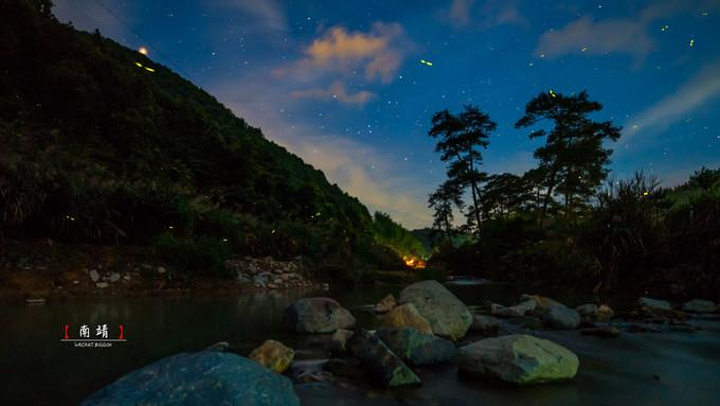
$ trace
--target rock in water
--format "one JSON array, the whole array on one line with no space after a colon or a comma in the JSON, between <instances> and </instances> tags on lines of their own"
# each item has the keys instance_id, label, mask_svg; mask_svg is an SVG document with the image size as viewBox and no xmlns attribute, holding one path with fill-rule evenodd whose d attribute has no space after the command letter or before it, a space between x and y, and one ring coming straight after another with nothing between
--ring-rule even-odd
<instances>
[{"instance_id":1,"label":"rock in water","mask_svg":"<svg viewBox=\"0 0 720 406\"><path fill-rule=\"evenodd\" d=\"M391 311L396 305L396 298L391 294L388 295L375 305L375 311L379 313L385 313Z\"/></svg>"},{"instance_id":2,"label":"rock in water","mask_svg":"<svg viewBox=\"0 0 720 406\"><path fill-rule=\"evenodd\" d=\"M526 314L534 311L537 305L535 301L531 300L526 300L514 306L510 306L508 307L497 304L491 304L490 309L492 314L499 317L512 318L525 316Z\"/></svg>"},{"instance_id":3,"label":"rock in water","mask_svg":"<svg viewBox=\"0 0 720 406\"><path fill-rule=\"evenodd\" d=\"M287 370L294 358L294 350L277 341L271 340L267 340L260 346L252 351L248 358L261 364L277 373L282 373Z\"/></svg>"},{"instance_id":4,"label":"rock in water","mask_svg":"<svg viewBox=\"0 0 720 406\"><path fill-rule=\"evenodd\" d=\"M599 320L609 320L613 318L614 316L614 311L609 306L605 304L601 304L598 308L596 314L596 318Z\"/></svg>"},{"instance_id":5,"label":"rock in water","mask_svg":"<svg viewBox=\"0 0 720 406\"><path fill-rule=\"evenodd\" d=\"M567 330L576 329L580 324L580 317L578 312L563 305L554 305L548 307L546 311L543 314L543 322L553 328L560 329L569 329Z\"/></svg>"},{"instance_id":6,"label":"rock in water","mask_svg":"<svg viewBox=\"0 0 720 406\"><path fill-rule=\"evenodd\" d=\"M194 353L184 353L168 357L126 375L85 399L81 405L144 405L177 404L254 405L273 406L300 405L299 400L295 393L290 379L270 371L255 362L234 354L210 351Z\"/></svg>"},{"instance_id":7,"label":"rock in water","mask_svg":"<svg viewBox=\"0 0 720 406\"><path fill-rule=\"evenodd\" d=\"M520 385L568 380L576 375L579 364L577 356L569 350L551 341L526 335L512 335L495 338L491 338L479 341L460 348L458 358L458 366L460 370L470 374L496 378L506 382Z\"/></svg>"},{"instance_id":8,"label":"rock in water","mask_svg":"<svg viewBox=\"0 0 720 406\"><path fill-rule=\"evenodd\" d=\"M398 356L408 364L416 366L428 365L450 361L455 357L457 350L454 344L447 340L432 335L424 334L413 328L404 328L402 329L382 329L378 330L377 334L384 343Z\"/></svg>"},{"instance_id":9,"label":"rock in water","mask_svg":"<svg viewBox=\"0 0 720 406\"><path fill-rule=\"evenodd\" d=\"M478 315L473 315L473 321L471 325L470 330L478 332L487 333L485 334L497 332L500 326L499 321L495 318L490 316Z\"/></svg>"},{"instance_id":10,"label":"rock in water","mask_svg":"<svg viewBox=\"0 0 720 406\"><path fill-rule=\"evenodd\" d=\"M456 339L463 337L472 323L472 315L464 304L441 284L433 280L428 280L412 284L404 289L400 294L400 303L413 303L421 315L430 323L432 330L435 334Z\"/></svg>"},{"instance_id":11,"label":"rock in water","mask_svg":"<svg viewBox=\"0 0 720 406\"><path fill-rule=\"evenodd\" d=\"M354 333L347 344L350 350L361 362L365 369L383 385L387 388L412 387L420 386L422 383L419 377L396 355L389 348L377 335L364 330L361 330Z\"/></svg>"},{"instance_id":12,"label":"rock in water","mask_svg":"<svg viewBox=\"0 0 720 406\"><path fill-rule=\"evenodd\" d=\"M651 310L663 310L670 311L672 308L670 303L666 301L654 299L646 297L642 297L637 300L639 306L647 308Z\"/></svg>"},{"instance_id":13,"label":"rock in water","mask_svg":"<svg viewBox=\"0 0 720 406\"><path fill-rule=\"evenodd\" d=\"M682 310L687 312L700 313L712 313L716 311L716 306L713 302L705 300L695 299L687 302L682 306Z\"/></svg>"},{"instance_id":14,"label":"rock in water","mask_svg":"<svg viewBox=\"0 0 720 406\"><path fill-rule=\"evenodd\" d=\"M576 307L575 310L580 316L594 317L597 313L598 309L598 305L590 303L592 304L587 304Z\"/></svg>"},{"instance_id":15,"label":"rock in water","mask_svg":"<svg viewBox=\"0 0 720 406\"><path fill-rule=\"evenodd\" d=\"M381 320L381 326L389 328L398 328L412 327L426 334L433 334L433 332L430 324L418 311L414 304L410 303L396 307Z\"/></svg>"},{"instance_id":16,"label":"rock in water","mask_svg":"<svg viewBox=\"0 0 720 406\"><path fill-rule=\"evenodd\" d=\"M338 302L333 299L320 297L322 298L307 298L301 299L296 302L286 310L285 315L286 324L291 328L300 333L332 333L341 328L346 329L354 327L356 320L350 311L340 306Z\"/></svg>"},{"instance_id":17,"label":"rock in water","mask_svg":"<svg viewBox=\"0 0 720 406\"><path fill-rule=\"evenodd\" d=\"M354 334L353 331L342 329L338 329L333 335L330 341L327 346L329 350L335 354L345 354L347 351L346 344L350 337Z\"/></svg>"}]
</instances>

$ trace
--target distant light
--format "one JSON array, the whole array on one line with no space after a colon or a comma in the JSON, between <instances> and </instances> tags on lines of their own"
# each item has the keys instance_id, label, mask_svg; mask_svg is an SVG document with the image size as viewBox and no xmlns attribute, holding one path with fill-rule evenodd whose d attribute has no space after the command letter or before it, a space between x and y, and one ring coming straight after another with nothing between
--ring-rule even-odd
<instances>
[{"instance_id":1,"label":"distant light","mask_svg":"<svg viewBox=\"0 0 720 406\"><path fill-rule=\"evenodd\" d=\"M141 67L143 67L143 65L138 62L135 62L136 66Z\"/></svg>"},{"instance_id":2,"label":"distant light","mask_svg":"<svg viewBox=\"0 0 720 406\"><path fill-rule=\"evenodd\" d=\"M146 67L144 67L147 71L151 72L155 72L156 71L152 68Z\"/></svg>"},{"instance_id":3,"label":"distant light","mask_svg":"<svg viewBox=\"0 0 720 406\"><path fill-rule=\"evenodd\" d=\"M588 49L588 47L584 47L580 50L583 52L586 52Z\"/></svg>"},{"instance_id":4,"label":"distant light","mask_svg":"<svg viewBox=\"0 0 720 406\"><path fill-rule=\"evenodd\" d=\"M139 53L144 55L148 55L148 50L147 48L143 46L144 47L140 47L138 50Z\"/></svg>"},{"instance_id":5,"label":"distant light","mask_svg":"<svg viewBox=\"0 0 720 406\"><path fill-rule=\"evenodd\" d=\"M643 196L647 196L650 194L648 193L650 192L646 191L644 193L643 191Z\"/></svg>"},{"instance_id":6,"label":"distant light","mask_svg":"<svg viewBox=\"0 0 720 406\"><path fill-rule=\"evenodd\" d=\"M420 59L420 63L425 65L428 66L433 66L433 63L429 61L422 59Z\"/></svg>"},{"instance_id":7,"label":"distant light","mask_svg":"<svg viewBox=\"0 0 720 406\"><path fill-rule=\"evenodd\" d=\"M664 25L661 29L662 33L663 32L669 29L669 25Z\"/></svg>"}]
</instances>

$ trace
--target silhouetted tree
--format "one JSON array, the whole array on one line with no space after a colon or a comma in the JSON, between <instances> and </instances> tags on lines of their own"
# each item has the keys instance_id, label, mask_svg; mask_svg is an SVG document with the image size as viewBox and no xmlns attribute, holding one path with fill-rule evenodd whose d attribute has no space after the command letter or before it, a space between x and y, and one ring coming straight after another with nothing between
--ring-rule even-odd
<instances>
[{"instance_id":1,"label":"silhouetted tree","mask_svg":"<svg viewBox=\"0 0 720 406\"><path fill-rule=\"evenodd\" d=\"M456 183L449 180L439 186L438 189L429 196L429 207L434 209L434 218L433 229L444 232L449 243L452 243L454 224L454 216L453 211L455 207L462 209L464 204L462 197L462 188Z\"/></svg>"},{"instance_id":2,"label":"silhouetted tree","mask_svg":"<svg viewBox=\"0 0 720 406\"><path fill-rule=\"evenodd\" d=\"M591 119L587 116L602 109L600 102L590 101L587 92L583 91L576 95L566 96L552 92L540 94L528 102L524 116L516 123L515 128L530 127L547 120L554 124L549 131L542 128L535 130L530 134L530 138L546 137L545 144L536 150L534 155L539 161L538 174L542 180L541 184L545 191L542 205L541 217L547 213L548 206L556 193L563 196L566 212L574 210L574 206L587 202L608 174L607 167L612 150L602 147L605 140L616 141L620 136L620 128L616 127L609 121L599 122Z\"/></svg>"},{"instance_id":3,"label":"silhouetted tree","mask_svg":"<svg viewBox=\"0 0 720 406\"><path fill-rule=\"evenodd\" d=\"M432 119L432 127L429 132L430 137L439 138L436 147L436 151L441 153L441 160L449 164L447 174L449 181L458 187L463 191L469 187L472 198L472 206L467 209L468 223L479 229L481 223L480 198L480 184L486 179L486 174L479 170L482 160L481 148L486 148L489 143L489 134L495 130L497 124L491 120L489 116L477 107L466 105L461 113L455 115L446 110L436 113Z\"/></svg>"}]
</instances>

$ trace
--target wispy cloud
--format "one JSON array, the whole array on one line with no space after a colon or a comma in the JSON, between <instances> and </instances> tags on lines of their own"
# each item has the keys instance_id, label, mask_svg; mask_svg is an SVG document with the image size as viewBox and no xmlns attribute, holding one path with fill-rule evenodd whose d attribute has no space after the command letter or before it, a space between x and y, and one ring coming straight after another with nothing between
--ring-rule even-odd
<instances>
[{"instance_id":1,"label":"wispy cloud","mask_svg":"<svg viewBox=\"0 0 720 406\"><path fill-rule=\"evenodd\" d=\"M441 19L445 21L457 29L470 28L474 28L484 30L504 25L518 25L525 26L530 25L528 21L520 12L518 0L486 0L479 2L475 0L452 0L448 9L441 11L440 15Z\"/></svg>"},{"instance_id":2,"label":"wispy cloud","mask_svg":"<svg viewBox=\"0 0 720 406\"><path fill-rule=\"evenodd\" d=\"M292 64L275 70L276 75L285 76L289 74L312 75L325 74L353 74L359 71L364 73L364 77L368 81L380 80L383 84L391 82L406 56L415 49L415 45L409 40L402 25L394 23L375 22L368 32L356 31L349 31L343 26L332 27L306 47L303 51L304 57Z\"/></svg>"},{"instance_id":3,"label":"wispy cloud","mask_svg":"<svg viewBox=\"0 0 720 406\"><path fill-rule=\"evenodd\" d=\"M672 93L653 105L644 110L633 119L625 128L623 139L627 139L637 134L641 134L650 136L666 129L672 124L682 119L687 118L687 114L699 107L720 96L720 58L704 66L699 72L678 88L676 92Z\"/></svg>"},{"instance_id":4,"label":"wispy cloud","mask_svg":"<svg viewBox=\"0 0 720 406\"><path fill-rule=\"evenodd\" d=\"M284 10L277 0L211 0L211 4L217 7L223 7L237 10L251 18L252 22L269 31L287 31L287 19Z\"/></svg>"},{"instance_id":5,"label":"wispy cloud","mask_svg":"<svg viewBox=\"0 0 720 406\"><path fill-rule=\"evenodd\" d=\"M604 55L612 53L623 54L633 57L635 67L640 67L646 58L657 46L650 34L650 26L660 19L665 18L695 9L697 7L687 7L691 4L698 7L708 7L720 4L715 0L690 0L686 1L674 0L660 0L651 3L638 11L634 16L596 20L589 14L571 22L557 30L552 29L541 35L535 50L535 55L543 55L549 58L555 58L569 54Z\"/></svg>"},{"instance_id":6,"label":"wispy cloud","mask_svg":"<svg viewBox=\"0 0 720 406\"><path fill-rule=\"evenodd\" d=\"M307 99L330 100L354 106L361 106L377 96L376 94L368 91L360 91L353 93L349 92L341 81L336 81L328 88L315 88L295 91L290 94L291 97L297 99Z\"/></svg>"}]
</instances>

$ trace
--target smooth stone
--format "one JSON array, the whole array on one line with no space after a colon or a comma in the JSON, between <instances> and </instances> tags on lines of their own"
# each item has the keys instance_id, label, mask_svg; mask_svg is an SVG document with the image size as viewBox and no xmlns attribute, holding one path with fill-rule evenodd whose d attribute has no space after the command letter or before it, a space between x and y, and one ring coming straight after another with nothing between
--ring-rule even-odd
<instances>
[{"instance_id":1,"label":"smooth stone","mask_svg":"<svg viewBox=\"0 0 720 406\"><path fill-rule=\"evenodd\" d=\"M606 304L601 304L598 308L596 312L595 316L598 320L605 321L612 319L614 317L615 313L612 308L611 308Z\"/></svg>"},{"instance_id":2,"label":"smooth stone","mask_svg":"<svg viewBox=\"0 0 720 406\"><path fill-rule=\"evenodd\" d=\"M587 304L576 307L575 310L580 316L591 316L589 317L595 316L598 310L598 306L595 304L590 303L592 304Z\"/></svg>"},{"instance_id":3,"label":"smooth stone","mask_svg":"<svg viewBox=\"0 0 720 406\"><path fill-rule=\"evenodd\" d=\"M461 301L439 282L432 280L428 280L420 282L413 283L400 292L400 303L412 303L423 317L430 323L432 330L435 334L456 340L463 337L472 323L472 315Z\"/></svg>"},{"instance_id":4,"label":"smooth stone","mask_svg":"<svg viewBox=\"0 0 720 406\"><path fill-rule=\"evenodd\" d=\"M445 339L432 335L424 334L416 329L412 328L404 328L402 329L381 329L376 332L379 337L397 356L410 365L418 366L435 364L450 361L456 356L457 350L453 343Z\"/></svg>"},{"instance_id":5,"label":"smooth stone","mask_svg":"<svg viewBox=\"0 0 720 406\"><path fill-rule=\"evenodd\" d=\"M696 299L687 302L683 304L682 309L683 311L695 313L714 313L717 309L715 304L711 301Z\"/></svg>"},{"instance_id":6,"label":"smooth stone","mask_svg":"<svg viewBox=\"0 0 720 406\"><path fill-rule=\"evenodd\" d=\"M514 306L504 306L497 304L491 304L490 309L492 315L505 318L509 318L522 317L529 313L533 312L537 306L536 302L532 300L526 300Z\"/></svg>"},{"instance_id":7,"label":"smooth stone","mask_svg":"<svg viewBox=\"0 0 720 406\"><path fill-rule=\"evenodd\" d=\"M470 327L471 331L479 332L488 334L497 332L500 326L499 320L494 317L475 314L477 315L473 315L473 321Z\"/></svg>"},{"instance_id":8,"label":"smooth stone","mask_svg":"<svg viewBox=\"0 0 720 406\"><path fill-rule=\"evenodd\" d=\"M422 383L420 379L377 335L365 330L359 330L348 341L347 345L351 353L357 357L368 372L386 388L414 387L421 386Z\"/></svg>"},{"instance_id":9,"label":"smooth stone","mask_svg":"<svg viewBox=\"0 0 720 406\"><path fill-rule=\"evenodd\" d=\"M651 310L663 310L668 311L672 310L672 305L668 302L663 300L659 300L646 297L640 297L637 302L639 306L648 308Z\"/></svg>"},{"instance_id":10,"label":"smooth stone","mask_svg":"<svg viewBox=\"0 0 720 406\"><path fill-rule=\"evenodd\" d=\"M458 368L468 374L490 377L506 382L520 385L570 380L576 375L579 364L579 360L573 352L551 341L526 335L512 335L485 339L460 348L458 358Z\"/></svg>"},{"instance_id":11,"label":"smooth stone","mask_svg":"<svg viewBox=\"0 0 720 406\"><path fill-rule=\"evenodd\" d=\"M106 282L98 282L97 284L96 282L96 287L102 289L109 287L109 284Z\"/></svg>"},{"instance_id":12,"label":"smooth stone","mask_svg":"<svg viewBox=\"0 0 720 406\"><path fill-rule=\"evenodd\" d=\"M273 340L267 340L260 346L252 351L248 358L259 363L264 366L277 373L282 373L288 369L294 358L294 353L293 349L286 346L280 342Z\"/></svg>"},{"instance_id":13,"label":"smooth stone","mask_svg":"<svg viewBox=\"0 0 720 406\"><path fill-rule=\"evenodd\" d=\"M300 404L290 379L275 373L254 362L235 354L211 351L203 351L196 353L183 353L162 359L143 368L133 371L91 395L82 402L82 406L101 405L165 405L169 404L216 405L252 405L275 406L294 406Z\"/></svg>"},{"instance_id":14,"label":"smooth stone","mask_svg":"<svg viewBox=\"0 0 720 406\"><path fill-rule=\"evenodd\" d=\"M430 324L420 313L413 303L408 303L396 307L381 319L380 324L381 327L394 328L412 327L426 334L434 334Z\"/></svg>"},{"instance_id":15,"label":"smooth stone","mask_svg":"<svg viewBox=\"0 0 720 406\"><path fill-rule=\"evenodd\" d=\"M543 322L547 325L553 328L570 330L575 329L580 325L580 317L578 312L563 305L555 305L549 307L543 314Z\"/></svg>"},{"instance_id":16,"label":"smooth stone","mask_svg":"<svg viewBox=\"0 0 720 406\"><path fill-rule=\"evenodd\" d=\"M328 344L328 349L336 354L343 354L347 352L346 344L350 337L354 334L353 331L348 330L344 329L337 329L333 334Z\"/></svg>"},{"instance_id":17,"label":"smooth stone","mask_svg":"<svg viewBox=\"0 0 720 406\"><path fill-rule=\"evenodd\" d=\"M89 276L93 283L94 282L98 282L100 278L100 275L98 271L93 269L89 271Z\"/></svg>"},{"instance_id":18,"label":"smooth stone","mask_svg":"<svg viewBox=\"0 0 720 406\"><path fill-rule=\"evenodd\" d=\"M379 302L375 306L374 311L380 313L385 313L390 311L397 305L395 297L391 294L385 297Z\"/></svg>"},{"instance_id":19,"label":"smooth stone","mask_svg":"<svg viewBox=\"0 0 720 406\"><path fill-rule=\"evenodd\" d=\"M330 298L318 297L320 298L308 298L300 299L288 308L285 313L285 324L299 333L332 333L339 329L348 329L355 326L356 320L350 311L344 308L336 301Z\"/></svg>"}]
</instances>

